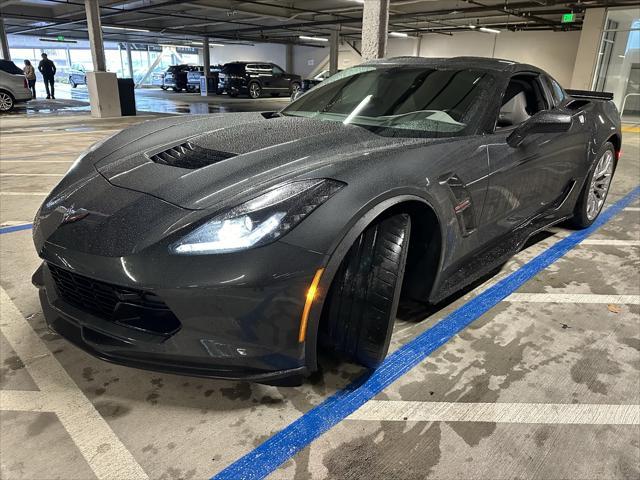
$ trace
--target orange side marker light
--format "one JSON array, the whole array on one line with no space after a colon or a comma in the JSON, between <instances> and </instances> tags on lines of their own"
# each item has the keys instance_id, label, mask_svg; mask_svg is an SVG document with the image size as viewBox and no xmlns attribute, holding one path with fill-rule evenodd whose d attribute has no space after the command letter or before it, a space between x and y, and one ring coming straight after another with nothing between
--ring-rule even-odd
<instances>
[{"instance_id":1,"label":"orange side marker light","mask_svg":"<svg viewBox=\"0 0 640 480\"><path fill-rule=\"evenodd\" d=\"M301 320L299 334L299 343L305 342L308 319L311 307L314 300L317 294L319 281L325 269L321 268L316 271L307 293Z\"/></svg>"}]
</instances>

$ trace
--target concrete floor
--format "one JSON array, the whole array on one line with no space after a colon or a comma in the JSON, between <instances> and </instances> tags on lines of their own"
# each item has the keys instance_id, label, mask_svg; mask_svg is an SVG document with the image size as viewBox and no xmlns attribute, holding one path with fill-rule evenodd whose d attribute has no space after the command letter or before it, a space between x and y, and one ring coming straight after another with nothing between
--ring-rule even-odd
<instances>
[{"instance_id":1,"label":"concrete floor","mask_svg":"<svg viewBox=\"0 0 640 480\"><path fill-rule=\"evenodd\" d=\"M636 201L596 233L499 304L356 412L308 446L270 476L275 479L604 479L640 479L640 201ZM0 477L4 479L44 479L137 478L174 479L209 478L357 377L361 368L324 358L321 372L299 388L282 388L157 374L104 363L80 351L46 329L30 276L38 265L29 230L0 234L0 328ZM27 115L17 114L0 118L0 225L5 226L29 223L42 200L81 150L116 130L151 117L96 120L74 109ZM391 349L396 349L569 233L560 227L510 260L494 278L419 322L397 321ZM608 203L616 201L640 183L640 127L626 126L623 154ZM465 409L457 414L435 411L425 422L419 414L435 405ZM487 412L487 404L497 406L498 414Z\"/></svg>"}]
</instances>

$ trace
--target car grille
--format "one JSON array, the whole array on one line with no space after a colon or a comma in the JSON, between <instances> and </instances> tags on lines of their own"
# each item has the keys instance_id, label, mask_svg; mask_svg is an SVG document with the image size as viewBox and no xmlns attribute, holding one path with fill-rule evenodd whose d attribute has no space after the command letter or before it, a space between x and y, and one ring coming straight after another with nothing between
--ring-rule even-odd
<instances>
[{"instance_id":1,"label":"car grille","mask_svg":"<svg viewBox=\"0 0 640 480\"><path fill-rule=\"evenodd\" d=\"M92 279L66 270L49 263L48 267L54 281L57 293L66 302L84 311L106 320L113 321L122 325L153 333L166 334L175 332L181 324L167 306L157 295L140 290L127 288Z\"/></svg>"},{"instance_id":2,"label":"car grille","mask_svg":"<svg viewBox=\"0 0 640 480\"><path fill-rule=\"evenodd\" d=\"M235 156L237 154L207 149L188 142L183 143L172 147L152 155L149 158L156 163L177 167L189 169L198 169L221 161Z\"/></svg>"}]
</instances>

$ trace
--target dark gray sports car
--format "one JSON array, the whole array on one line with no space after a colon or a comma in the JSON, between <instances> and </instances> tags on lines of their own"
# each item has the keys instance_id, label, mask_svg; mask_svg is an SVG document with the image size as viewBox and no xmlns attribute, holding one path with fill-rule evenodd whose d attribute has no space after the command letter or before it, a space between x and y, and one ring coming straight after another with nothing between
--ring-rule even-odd
<instances>
[{"instance_id":1,"label":"dark gray sports car","mask_svg":"<svg viewBox=\"0 0 640 480\"><path fill-rule=\"evenodd\" d=\"M273 383L295 382L316 369L318 344L327 346L368 367L376 367L386 355L399 301L439 302L500 266L539 230L565 220L580 228L590 225L603 207L621 147L620 116L607 93L566 91L546 73L530 65L476 58L428 59L410 57L374 61L338 73L279 112L172 117L126 129L83 154L43 204L34 221L34 243L43 263L33 277L50 328L85 350L105 360L160 371Z\"/></svg>"}]
</instances>

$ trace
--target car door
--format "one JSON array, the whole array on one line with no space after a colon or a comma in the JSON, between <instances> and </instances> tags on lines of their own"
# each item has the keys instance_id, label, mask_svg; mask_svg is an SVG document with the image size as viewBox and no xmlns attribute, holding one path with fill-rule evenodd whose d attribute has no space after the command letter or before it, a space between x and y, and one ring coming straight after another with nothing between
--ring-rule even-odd
<instances>
[{"instance_id":1,"label":"car door","mask_svg":"<svg viewBox=\"0 0 640 480\"><path fill-rule=\"evenodd\" d=\"M288 77L283 69L278 66L274 64L271 72L272 76L273 88L280 90L289 90L289 81Z\"/></svg>"},{"instance_id":2,"label":"car door","mask_svg":"<svg viewBox=\"0 0 640 480\"><path fill-rule=\"evenodd\" d=\"M541 110L561 109L543 85L541 74L537 72L521 72L513 75L504 92L502 104L494 133L486 136L490 167L490 174L485 206L482 214L483 236L488 240L506 234L541 213L550 209L568 193L579 171L580 162L586 158L586 143L580 121L574 118L570 130L562 133L541 133L528 135L519 147L508 146L507 139L519 125Z\"/></svg>"}]
</instances>

